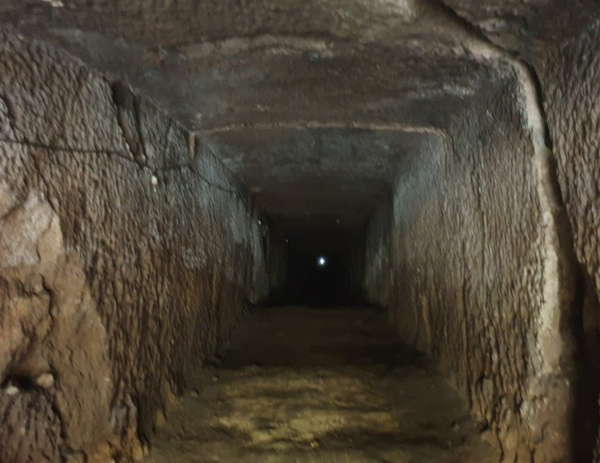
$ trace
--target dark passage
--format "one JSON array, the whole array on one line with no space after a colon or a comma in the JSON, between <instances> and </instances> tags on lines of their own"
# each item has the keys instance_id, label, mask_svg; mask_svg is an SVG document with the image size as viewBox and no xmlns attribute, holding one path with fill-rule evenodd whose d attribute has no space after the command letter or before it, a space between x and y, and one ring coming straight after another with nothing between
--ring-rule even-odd
<instances>
[{"instance_id":1,"label":"dark passage","mask_svg":"<svg viewBox=\"0 0 600 463\"><path fill-rule=\"evenodd\" d=\"M361 304L361 288L364 248L364 233L357 227L353 228L338 226L317 226L310 228L301 226L288 233L287 278L286 289L283 296L283 302L288 303L314 305L312 306L351 305Z\"/></svg>"}]
</instances>

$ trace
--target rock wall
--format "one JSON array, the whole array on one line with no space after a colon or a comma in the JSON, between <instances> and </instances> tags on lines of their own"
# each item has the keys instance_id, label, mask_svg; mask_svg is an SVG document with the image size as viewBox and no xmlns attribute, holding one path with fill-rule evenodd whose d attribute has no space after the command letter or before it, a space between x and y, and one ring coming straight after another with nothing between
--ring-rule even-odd
<instances>
[{"instance_id":1,"label":"rock wall","mask_svg":"<svg viewBox=\"0 0 600 463\"><path fill-rule=\"evenodd\" d=\"M391 203L383 206L369 224L366 259L365 290L369 301L388 307L394 324L406 341L437 357L454 378L455 384L466 395L475 416L501 446L505 462L545 462L570 461L572 449L571 422L574 405L572 383L575 372L568 367L573 359L572 325L570 321L575 303L571 262L560 246L560 207L549 176L549 153L545 146L539 118L531 107L535 96L516 70L507 71L503 88L456 117L445 137L432 138L428 148L403 160Z\"/></svg>"},{"instance_id":2,"label":"rock wall","mask_svg":"<svg viewBox=\"0 0 600 463\"><path fill-rule=\"evenodd\" d=\"M550 135L553 142L561 191L572 227L575 253L585 275L585 291L583 309L585 347L588 355L583 366L585 377L582 386L583 400L591 394L597 399L600 387L600 315L599 311L600 279L600 170L600 80L600 24L596 24L580 35L553 49L535 55L532 59L539 77L544 99ZM600 461L600 438L598 438L595 461ZM589 423L578 422L578 432ZM587 402L586 407L593 407L593 403Z\"/></svg>"},{"instance_id":3,"label":"rock wall","mask_svg":"<svg viewBox=\"0 0 600 463\"><path fill-rule=\"evenodd\" d=\"M212 354L228 337L247 301L256 303L272 289L265 263L270 259L258 211L238 183L201 143L121 84L111 82L48 46L5 32L0 37L0 401L0 462L102 461L140 459L143 451L136 436L146 439L169 396L182 387L190 368Z\"/></svg>"}]
</instances>

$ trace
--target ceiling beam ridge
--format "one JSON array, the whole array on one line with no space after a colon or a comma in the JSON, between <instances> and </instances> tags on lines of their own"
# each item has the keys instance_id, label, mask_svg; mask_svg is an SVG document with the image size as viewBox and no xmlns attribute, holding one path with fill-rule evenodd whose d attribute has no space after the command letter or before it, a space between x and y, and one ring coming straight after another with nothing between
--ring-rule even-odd
<instances>
[{"instance_id":1,"label":"ceiling beam ridge","mask_svg":"<svg viewBox=\"0 0 600 463\"><path fill-rule=\"evenodd\" d=\"M363 121L331 121L299 120L301 121L252 123L253 122L231 124L192 131L199 136L209 136L215 134L247 130L266 130L283 129L294 130L317 129L351 129L377 131L400 132L435 135L445 140L447 137L446 131L434 127L413 125L402 123L387 123Z\"/></svg>"}]
</instances>

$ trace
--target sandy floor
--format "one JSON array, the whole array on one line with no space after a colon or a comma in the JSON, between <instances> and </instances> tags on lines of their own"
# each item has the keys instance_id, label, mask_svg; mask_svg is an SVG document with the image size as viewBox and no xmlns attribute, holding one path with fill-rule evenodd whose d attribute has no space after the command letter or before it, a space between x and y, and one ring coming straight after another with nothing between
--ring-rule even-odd
<instances>
[{"instance_id":1,"label":"sandy floor","mask_svg":"<svg viewBox=\"0 0 600 463\"><path fill-rule=\"evenodd\" d=\"M167 424L160 428L147 461L151 463L258 462L262 463L315 462L350 463L498 462L500 454L482 440L476 427L469 419L465 406L431 361L397 342L387 328L385 313L371 309L315 309L300 307L281 307L256 310L248 319L219 367L208 367L200 370L190 383L190 389L168 413Z\"/></svg>"}]
</instances>

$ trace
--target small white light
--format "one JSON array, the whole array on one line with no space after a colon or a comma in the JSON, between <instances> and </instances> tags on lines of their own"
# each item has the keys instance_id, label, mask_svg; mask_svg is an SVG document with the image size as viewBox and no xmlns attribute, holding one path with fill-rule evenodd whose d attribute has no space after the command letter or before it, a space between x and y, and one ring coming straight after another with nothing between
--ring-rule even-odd
<instances>
[{"instance_id":1,"label":"small white light","mask_svg":"<svg viewBox=\"0 0 600 463\"><path fill-rule=\"evenodd\" d=\"M151 178L151 184L154 188L155 187L158 185L158 177L157 179L156 175L152 175Z\"/></svg>"},{"instance_id":2,"label":"small white light","mask_svg":"<svg viewBox=\"0 0 600 463\"><path fill-rule=\"evenodd\" d=\"M322 256L320 256L317 260L317 264L319 267L323 267L326 266L327 262L327 261L326 257Z\"/></svg>"}]
</instances>

